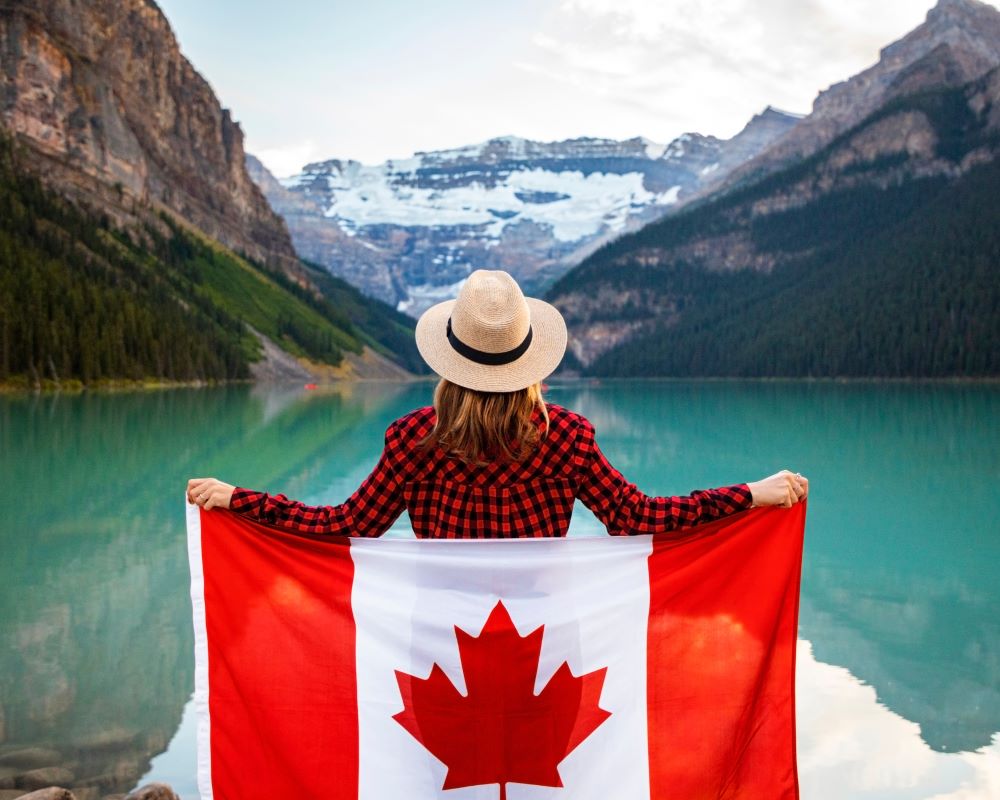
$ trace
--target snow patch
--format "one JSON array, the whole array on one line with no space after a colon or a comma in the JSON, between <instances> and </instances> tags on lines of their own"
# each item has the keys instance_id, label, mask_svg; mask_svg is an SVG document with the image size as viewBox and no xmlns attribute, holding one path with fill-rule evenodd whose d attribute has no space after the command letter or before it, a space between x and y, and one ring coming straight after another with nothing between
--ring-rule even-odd
<instances>
[{"instance_id":1,"label":"snow patch","mask_svg":"<svg viewBox=\"0 0 1000 800\"><path fill-rule=\"evenodd\" d=\"M667 148L667 144L656 143L644 137L640 137L640 140L643 144L646 156L651 160L655 160L662 157Z\"/></svg>"},{"instance_id":2,"label":"snow patch","mask_svg":"<svg viewBox=\"0 0 1000 800\"><path fill-rule=\"evenodd\" d=\"M679 193L682 187L679 185L675 185L666 191L658 195L657 196L657 204L662 205L667 205L677 203Z\"/></svg>"},{"instance_id":3,"label":"snow patch","mask_svg":"<svg viewBox=\"0 0 1000 800\"><path fill-rule=\"evenodd\" d=\"M448 285L420 284L407 287L408 297L397 304L397 310L416 318L429 308L438 303L455 298L467 279L463 278L459 281Z\"/></svg>"},{"instance_id":4,"label":"snow patch","mask_svg":"<svg viewBox=\"0 0 1000 800\"><path fill-rule=\"evenodd\" d=\"M556 240L573 242L607 229L618 231L623 229L632 210L638 207L676 202L679 186L662 193L649 192L643 185L643 175L639 171L621 174L573 171L554 171L538 168L513 171L494 186L475 180L476 174L466 175L472 182L451 186L419 187L394 180L400 161L371 167L348 161L325 176L329 202L324 215L336 219L346 231L355 231L366 226L388 224L410 227L468 226L479 227L490 236L499 239L505 227L520 220L528 220L550 227ZM308 182L316 177L294 176L290 181ZM408 164L407 171L415 168Z\"/></svg>"}]
</instances>

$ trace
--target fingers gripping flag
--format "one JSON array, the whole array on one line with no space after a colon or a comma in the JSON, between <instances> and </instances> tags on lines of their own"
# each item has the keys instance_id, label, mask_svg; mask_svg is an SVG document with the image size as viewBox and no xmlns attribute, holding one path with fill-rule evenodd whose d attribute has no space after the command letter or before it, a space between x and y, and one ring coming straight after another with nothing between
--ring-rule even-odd
<instances>
[{"instance_id":1,"label":"fingers gripping flag","mask_svg":"<svg viewBox=\"0 0 1000 800\"><path fill-rule=\"evenodd\" d=\"M703 798L785 800L798 797L795 755L794 663L805 502L788 509L758 508L680 533L631 537L441 541L300 536L252 522L231 512L188 506L188 535L196 641L196 701L199 723L199 786L203 798L251 800L255 798L448 798L452 800Z\"/></svg>"}]
</instances>

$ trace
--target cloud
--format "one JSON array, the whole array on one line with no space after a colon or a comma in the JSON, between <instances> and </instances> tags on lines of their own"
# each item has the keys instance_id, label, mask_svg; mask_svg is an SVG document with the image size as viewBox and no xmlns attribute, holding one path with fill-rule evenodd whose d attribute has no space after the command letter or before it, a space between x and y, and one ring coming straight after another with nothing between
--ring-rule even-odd
<instances>
[{"instance_id":1,"label":"cloud","mask_svg":"<svg viewBox=\"0 0 1000 800\"><path fill-rule=\"evenodd\" d=\"M248 148L278 175L290 174L309 161L333 157L357 158L370 163L424 151L468 144L509 133L546 141L583 136L625 138L643 134L662 143L687 130L730 137L767 105L807 113L818 91L876 62L880 49L920 24L934 0L514 0L507 4L432 2L422 14L399 14L395 4L375 2L341 7L316 0L294 4L297 13L274 18L268 4L161 0L182 44L247 131ZM280 60L258 58L261 52L282 52Z\"/></svg>"},{"instance_id":2,"label":"cloud","mask_svg":"<svg viewBox=\"0 0 1000 800\"><path fill-rule=\"evenodd\" d=\"M533 51L513 64L519 70L590 93L596 101L611 102L632 115L640 108L662 128L671 127L729 136L736 132L749 117L769 104L807 113L818 91L875 63L880 49L923 22L927 7L913 0L770 0L713 0L563 0L556 4L532 39Z\"/></svg>"},{"instance_id":3,"label":"cloud","mask_svg":"<svg viewBox=\"0 0 1000 800\"><path fill-rule=\"evenodd\" d=\"M262 146L256 150L252 140L248 137L246 151L256 156L275 177L285 177L296 173L307 163L321 159L327 156L313 140L308 139L278 147L270 147Z\"/></svg>"}]
</instances>

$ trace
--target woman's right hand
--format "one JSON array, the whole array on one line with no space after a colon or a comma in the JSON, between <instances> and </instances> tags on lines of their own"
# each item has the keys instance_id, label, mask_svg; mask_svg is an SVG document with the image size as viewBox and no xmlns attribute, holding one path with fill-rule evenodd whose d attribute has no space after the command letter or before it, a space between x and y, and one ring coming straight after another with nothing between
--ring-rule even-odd
<instances>
[{"instance_id":1,"label":"woman's right hand","mask_svg":"<svg viewBox=\"0 0 1000 800\"><path fill-rule=\"evenodd\" d=\"M208 510L216 507L220 508L229 509L232 495L236 487L213 478L193 478L188 481L187 498L189 503L198 505Z\"/></svg>"},{"instance_id":2,"label":"woman's right hand","mask_svg":"<svg viewBox=\"0 0 1000 800\"><path fill-rule=\"evenodd\" d=\"M753 507L778 505L787 508L807 497L809 481L799 473L793 473L788 470L781 471L759 481L747 483L752 495Z\"/></svg>"}]
</instances>

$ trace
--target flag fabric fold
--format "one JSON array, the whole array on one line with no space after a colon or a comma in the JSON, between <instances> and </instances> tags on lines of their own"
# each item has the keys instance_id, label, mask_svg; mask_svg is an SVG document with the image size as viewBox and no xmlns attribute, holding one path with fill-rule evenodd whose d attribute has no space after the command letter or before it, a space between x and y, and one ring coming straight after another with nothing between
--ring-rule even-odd
<instances>
[{"instance_id":1,"label":"flag fabric fold","mask_svg":"<svg viewBox=\"0 0 1000 800\"><path fill-rule=\"evenodd\" d=\"M203 799L302 798L450 798L454 800L700 798L787 800L798 797L795 755L794 665L799 589L806 502L787 508L759 508L680 532L652 536L545 539L420 540L303 536L258 524L231 512L188 505L187 520L195 635L199 789Z\"/></svg>"}]
</instances>

